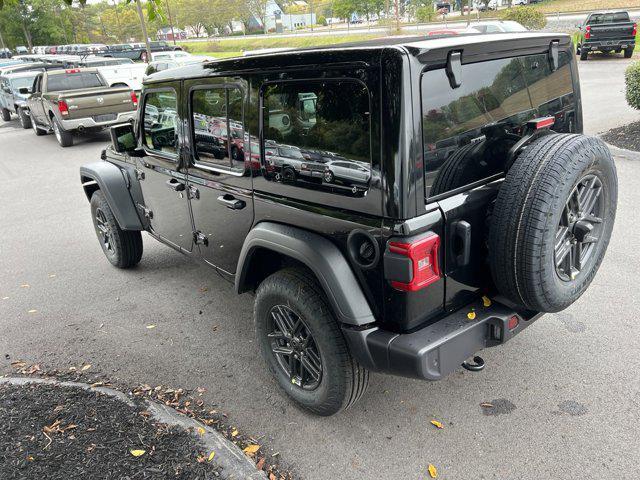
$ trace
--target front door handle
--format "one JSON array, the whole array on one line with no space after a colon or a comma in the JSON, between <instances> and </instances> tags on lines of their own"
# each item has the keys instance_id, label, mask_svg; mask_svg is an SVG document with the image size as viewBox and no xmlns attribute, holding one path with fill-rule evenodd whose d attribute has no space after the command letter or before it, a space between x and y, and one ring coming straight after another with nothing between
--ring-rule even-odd
<instances>
[{"instance_id":1,"label":"front door handle","mask_svg":"<svg viewBox=\"0 0 640 480\"><path fill-rule=\"evenodd\" d=\"M180 192L185 190L185 184L173 179L166 181L166 185L171 189L177 192Z\"/></svg>"},{"instance_id":2,"label":"front door handle","mask_svg":"<svg viewBox=\"0 0 640 480\"><path fill-rule=\"evenodd\" d=\"M233 196L229 194L225 194L217 198L218 202L224 205L228 208L235 210L239 210L245 207L246 203L242 200L237 199Z\"/></svg>"}]
</instances>

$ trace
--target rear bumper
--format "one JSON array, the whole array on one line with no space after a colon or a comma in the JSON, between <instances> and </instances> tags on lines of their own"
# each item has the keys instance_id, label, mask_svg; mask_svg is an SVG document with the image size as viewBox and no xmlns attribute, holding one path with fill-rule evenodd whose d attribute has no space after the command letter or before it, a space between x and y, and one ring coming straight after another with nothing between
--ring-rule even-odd
<instances>
[{"instance_id":1,"label":"rear bumper","mask_svg":"<svg viewBox=\"0 0 640 480\"><path fill-rule=\"evenodd\" d=\"M592 50L609 49L614 49L618 48L622 49L631 47L635 47L635 39L626 39L624 40L614 40L592 41L588 41L584 42L583 46L588 49Z\"/></svg>"},{"instance_id":2,"label":"rear bumper","mask_svg":"<svg viewBox=\"0 0 640 480\"><path fill-rule=\"evenodd\" d=\"M497 302L485 308L481 300L448 316L437 322L412 333L399 334L383 330L377 327L366 329L356 329L349 327L343 327L343 332L349 344L353 356L366 368L387 373L426 380L439 380L460 367L463 362L484 348L500 345L508 341L543 315L539 312L518 312ZM515 315L519 318L518 325L510 330L508 326L509 319ZM473 311L477 316L471 321L467 315Z\"/></svg>"},{"instance_id":3,"label":"rear bumper","mask_svg":"<svg viewBox=\"0 0 640 480\"><path fill-rule=\"evenodd\" d=\"M93 118L89 117L76 119L68 119L70 120L59 119L60 123L64 130L75 130L79 128L100 128L128 122L134 119L136 114L135 110L127 112L122 112L117 115L116 119L105 122L96 122Z\"/></svg>"}]
</instances>

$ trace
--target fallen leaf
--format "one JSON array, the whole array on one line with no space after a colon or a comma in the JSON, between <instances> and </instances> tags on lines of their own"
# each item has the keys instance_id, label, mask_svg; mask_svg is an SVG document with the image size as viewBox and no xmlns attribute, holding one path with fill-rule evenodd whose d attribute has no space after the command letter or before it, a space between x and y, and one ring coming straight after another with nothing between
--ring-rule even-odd
<instances>
[{"instance_id":1,"label":"fallen leaf","mask_svg":"<svg viewBox=\"0 0 640 480\"><path fill-rule=\"evenodd\" d=\"M17 361L15 361L11 362L11 366L12 366L15 368L23 368L26 366L26 362L19 360Z\"/></svg>"},{"instance_id":2,"label":"fallen leaf","mask_svg":"<svg viewBox=\"0 0 640 480\"><path fill-rule=\"evenodd\" d=\"M31 462L34 461L34 457L30 455L27 456L27 461Z\"/></svg>"},{"instance_id":3,"label":"fallen leaf","mask_svg":"<svg viewBox=\"0 0 640 480\"><path fill-rule=\"evenodd\" d=\"M154 324L149 324L151 325L147 325L146 328L148 329L152 329L156 327L156 325Z\"/></svg>"},{"instance_id":4,"label":"fallen leaf","mask_svg":"<svg viewBox=\"0 0 640 480\"><path fill-rule=\"evenodd\" d=\"M256 464L256 469L258 470L262 470L264 466L265 462L265 457L261 457L257 463Z\"/></svg>"},{"instance_id":5,"label":"fallen leaf","mask_svg":"<svg viewBox=\"0 0 640 480\"><path fill-rule=\"evenodd\" d=\"M440 422L436 420L431 420L430 423L439 429L443 429L444 427L444 425Z\"/></svg>"},{"instance_id":6,"label":"fallen leaf","mask_svg":"<svg viewBox=\"0 0 640 480\"><path fill-rule=\"evenodd\" d=\"M208 460L210 463L213 459L215 455L215 452L213 451L209 454L208 459Z\"/></svg>"},{"instance_id":7,"label":"fallen leaf","mask_svg":"<svg viewBox=\"0 0 640 480\"><path fill-rule=\"evenodd\" d=\"M270 473L269 476L269 480L277 480L277 477L272 473Z\"/></svg>"},{"instance_id":8,"label":"fallen leaf","mask_svg":"<svg viewBox=\"0 0 640 480\"><path fill-rule=\"evenodd\" d=\"M37 313L37 310L36 309L32 309L28 311L28 313L33 314L33 313Z\"/></svg>"},{"instance_id":9,"label":"fallen leaf","mask_svg":"<svg viewBox=\"0 0 640 480\"><path fill-rule=\"evenodd\" d=\"M205 432L206 432L204 428L200 427L198 427L197 430L198 432L201 436L205 434Z\"/></svg>"},{"instance_id":10,"label":"fallen leaf","mask_svg":"<svg viewBox=\"0 0 640 480\"><path fill-rule=\"evenodd\" d=\"M429 464L428 469L429 474L431 478L437 478L437 470L435 466L431 464Z\"/></svg>"},{"instance_id":11,"label":"fallen leaf","mask_svg":"<svg viewBox=\"0 0 640 480\"><path fill-rule=\"evenodd\" d=\"M476 316L476 313L473 311L472 311L467 314L467 318L470 320L475 320Z\"/></svg>"},{"instance_id":12,"label":"fallen leaf","mask_svg":"<svg viewBox=\"0 0 640 480\"><path fill-rule=\"evenodd\" d=\"M484 408L493 408L494 406L493 404L486 402L485 403L481 403L480 406Z\"/></svg>"},{"instance_id":13,"label":"fallen leaf","mask_svg":"<svg viewBox=\"0 0 640 480\"><path fill-rule=\"evenodd\" d=\"M81 371L85 371L91 368L92 365L90 364L85 364L81 369Z\"/></svg>"},{"instance_id":14,"label":"fallen leaf","mask_svg":"<svg viewBox=\"0 0 640 480\"><path fill-rule=\"evenodd\" d=\"M208 287L206 286L204 286L199 289L201 290L199 291L204 292L208 291Z\"/></svg>"},{"instance_id":15,"label":"fallen leaf","mask_svg":"<svg viewBox=\"0 0 640 480\"><path fill-rule=\"evenodd\" d=\"M145 450L139 449L131 449L130 451L131 455L135 457L139 457L145 454L146 452Z\"/></svg>"},{"instance_id":16,"label":"fallen leaf","mask_svg":"<svg viewBox=\"0 0 640 480\"><path fill-rule=\"evenodd\" d=\"M21 284L20 287L23 288L30 288L30 285L28 284Z\"/></svg>"},{"instance_id":17,"label":"fallen leaf","mask_svg":"<svg viewBox=\"0 0 640 480\"><path fill-rule=\"evenodd\" d=\"M49 274L49 278L55 278L56 276L56 274Z\"/></svg>"},{"instance_id":18,"label":"fallen leaf","mask_svg":"<svg viewBox=\"0 0 640 480\"><path fill-rule=\"evenodd\" d=\"M242 450L246 454L252 455L256 453L260 448L260 445L252 444L250 444Z\"/></svg>"},{"instance_id":19,"label":"fallen leaf","mask_svg":"<svg viewBox=\"0 0 640 480\"><path fill-rule=\"evenodd\" d=\"M238 434L239 433L237 429L233 429L232 433L231 434L232 437L236 437Z\"/></svg>"},{"instance_id":20,"label":"fallen leaf","mask_svg":"<svg viewBox=\"0 0 640 480\"><path fill-rule=\"evenodd\" d=\"M492 302L491 301L487 296L483 296L482 299L484 307L488 307L491 306Z\"/></svg>"}]
</instances>

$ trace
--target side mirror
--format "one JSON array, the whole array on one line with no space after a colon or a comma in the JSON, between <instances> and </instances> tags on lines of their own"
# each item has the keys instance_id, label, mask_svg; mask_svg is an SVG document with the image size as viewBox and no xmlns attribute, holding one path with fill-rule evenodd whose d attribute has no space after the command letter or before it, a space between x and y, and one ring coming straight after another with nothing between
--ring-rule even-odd
<instances>
[{"instance_id":1,"label":"side mirror","mask_svg":"<svg viewBox=\"0 0 640 480\"><path fill-rule=\"evenodd\" d=\"M31 89L26 87L21 87L23 88L19 88L19 93L23 95L28 95L32 93Z\"/></svg>"},{"instance_id":2,"label":"side mirror","mask_svg":"<svg viewBox=\"0 0 640 480\"><path fill-rule=\"evenodd\" d=\"M111 127L110 132L113 150L119 153L131 153L137 150L137 142L133 126L130 122L123 124Z\"/></svg>"}]
</instances>

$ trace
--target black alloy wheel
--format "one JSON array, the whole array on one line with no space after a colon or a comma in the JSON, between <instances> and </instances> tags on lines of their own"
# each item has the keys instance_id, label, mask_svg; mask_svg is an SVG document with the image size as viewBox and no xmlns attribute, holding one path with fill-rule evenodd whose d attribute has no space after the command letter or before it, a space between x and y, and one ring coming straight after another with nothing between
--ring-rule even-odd
<instances>
[{"instance_id":1,"label":"black alloy wheel","mask_svg":"<svg viewBox=\"0 0 640 480\"><path fill-rule=\"evenodd\" d=\"M114 255L113 236L110 225L109 224L104 213L100 207L95 210L95 220L96 232L102 247L106 255L109 257Z\"/></svg>"},{"instance_id":2,"label":"black alloy wheel","mask_svg":"<svg viewBox=\"0 0 640 480\"><path fill-rule=\"evenodd\" d=\"M597 175L589 174L583 177L573 189L565 205L556 233L555 258L556 272L563 281L570 281L576 278L591 257L601 236L603 212L603 204L601 200L603 192L603 183Z\"/></svg>"},{"instance_id":3,"label":"black alloy wheel","mask_svg":"<svg viewBox=\"0 0 640 480\"><path fill-rule=\"evenodd\" d=\"M305 390L315 390L319 385L322 378L322 360L317 346L308 328L299 315L286 305L275 305L270 312L269 338L271 343L271 349L281 369L290 378L291 383Z\"/></svg>"}]
</instances>

